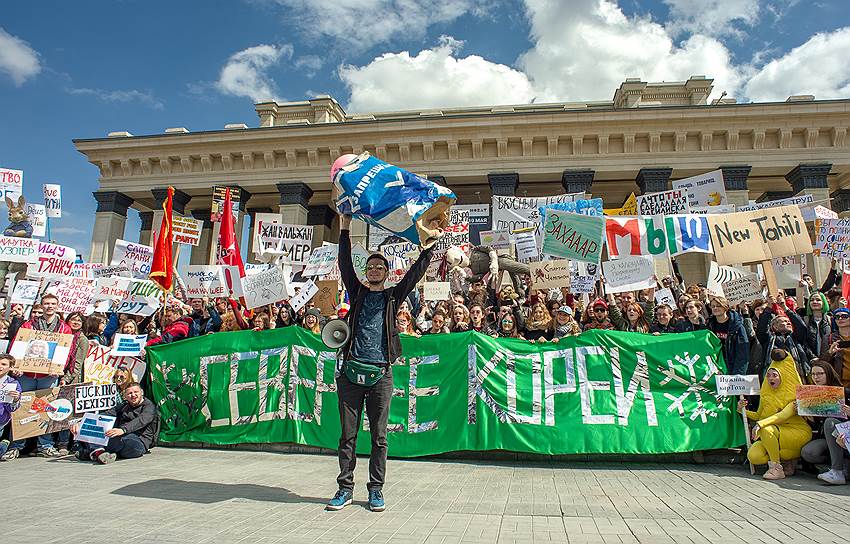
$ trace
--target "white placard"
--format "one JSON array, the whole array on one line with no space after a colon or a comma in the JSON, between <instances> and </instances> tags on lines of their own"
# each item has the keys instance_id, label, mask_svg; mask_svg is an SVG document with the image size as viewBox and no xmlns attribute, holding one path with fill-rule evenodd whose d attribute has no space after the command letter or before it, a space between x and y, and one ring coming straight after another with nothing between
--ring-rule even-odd
<instances>
[{"instance_id":1,"label":"white placard","mask_svg":"<svg viewBox=\"0 0 850 544\"><path fill-rule=\"evenodd\" d=\"M656 290L655 295L655 301L657 305L666 304L670 306L674 311L678 308L676 300L670 288L664 288Z\"/></svg>"},{"instance_id":2,"label":"white placard","mask_svg":"<svg viewBox=\"0 0 850 544\"><path fill-rule=\"evenodd\" d=\"M116 421L115 417L98 414L86 413L85 414L79 425L79 433L75 435L75 440L88 443L104 446L108 443L109 438L105 436L106 432L112 429Z\"/></svg>"},{"instance_id":3,"label":"white placard","mask_svg":"<svg viewBox=\"0 0 850 544\"><path fill-rule=\"evenodd\" d=\"M150 273L153 257L153 247L131 242L121 239L116 240L111 265L120 265L125 266L130 269L134 277L142 279L148 277Z\"/></svg>"},{"instance_id":4,"label":"white placard","mask_svg":"<svg viewBox=\"0 0 850 544\"><path fill-rule=\"evenodd\" d=\"M510 232L505 229L500 230L480 231L480 237L481 245L490 247L493 249L509 249L511 245L510 238Z\"/></svg>"},{"instance_id":5,"label":"white placard","mask_svg":"<svg viewBox=\"0 0 850 544\"><path fill-rule=\"evenodd\" d=\"M187 297L195 298L210 297L226 297L229 293L223 275L221 266L217 265L189 265L186 269L186 293Z\"/></svg>"},{"instance_id":6,"label":"white placard","mask_svg":"<svg viewBox=\"0 0 850 544\"><path fill-rule=\"evenodd\" d=\"M585 198L585 193L564 194L542 197L527 197L493 196L492 209L492 229L497 230L503 230L514 231L529 227L537 229L542 228L539 209L550 204L580 200Z\"/></svg>"},{"instance_id":7,"label":"white placard","mask_svg":"<svg viewBox=\"0 0 850 544\"><path fill-rule=\"evenodd\" d=\"M312 279L310 279L302 285L297 295L294 296L290 301L290 305L295 312L299 311L302 307L314 297L319 291L318 287Z\"/></svg>"},{"instance_id":8,"label":"white placard","mask_svg":"<svg viewBox=\"0 0 850 544\"><path fill-rule=\"evenodd\" d=\"M0 195L0 200L7 198L15 200L22 194L22 187L24 175L24 171L0 168L0 190L2 190L2 195Z\"/></svg>"},{"instance_id":9,"label":"white placard","mask_svg":"<svg viewBox=\"0 0 850 544\"><path fill-rule=\"evenodd\" d=\"M643 215L647 216L656 215L664 215L689 214L689 204L687 191L680 189L671 190L648 194L637 197L637 207L638 215Z\"/></svg>"},{"instance_id":10,"label":"white placard","mask_svg":"<svg viewBox=\"0 0 850 544\"><path fill-rule=\"evenodd\" d=\"M303 265L307 263L310 256L313 236L313 226L308 226L265 222L259 221L257 235L259 243L256 250L258 254L268 254L281 256L281 262L298 265Z\"/></svg>"},{"instance_id":11,"label":"white placard","mask_svg":"<svg viewBox=\"0 0 850 544\"><path fill-rule=\"evenodd\" d=\"M725 297L731 306L735 306L743 302L750 302L762 296L762 291L761 284L758 277L754 274L745 274L740 277L732 279L722 284L722 290Z\"/></svg>"},{"instance_id":12,"label":"white placard","mask_svg":"<svg viewBox=\"0 0 850 544\"><path fill-rule=\"evenodd\" d=\"M18 280L15 284L14 290L11 299L11 304L21 304L26 306L35 304L37 298L41 283L40 281L22 280Z\"/></svg>"},{"instance_id":13,"label":"white placard","mask_svg":"<svg viewBox=\"0 0 850 544\"><path fill-rule=\"evenodd\" d=\"M523 263L527 263L538 260L540 256L535 235L535 231L529 230L530 231L516 232L513 234L516 246L517 260Z\"/></svg>"},{"instance_id":14,"label":"white placard","mask_svg":"<svg viewBox=\"0 0 850 544\"><path fill-rule=\"evenodd\" d=\"M38 255L39 241L34 239L27 238L0 236L0 261L23 263L36 263L38 260Z\"/></svg>"},{"instance_id":15,"label":"white placard","mask_svg":"<svg viewBox=\"0 0 850 544\"><path fill-rule=\"evenodd\" d=\"M44 242L40 242L38 246L38 257L36 263L28 266L27 275L33 277L64 279L74 277L74 267L76 263L76 251L72 248L65 246Z\"/></svg>"},{"instance_id":16,"label":"white placard","mask_svg":"<svg viewBox=\"0 0 850 544\"><path fill-rule=\"evenodd\" d=\"M337 260L338 248L338 244L328 244L314 249L311 254L303 272L303 276L323 276L332 273Z\"/></svg>"},{"instance_id":17,"label":"white placard","mask_svg":"<svg viewBox=\"0 0 850 544\"><path fill-rule=\"evenodd\" d=\"M102 266L102 267L93 269L92 273L95 278L124 277L127 278L132 278L132 271L127 266L119 265L114 266Z\"/></svg>"},{"instance_id":18,"label":"white placard","mask_svg":"<svg viewBox=\"0 0 850 544\"><path fill-rule=\"evenodd\" d=\"M691 208L709 208L728 204L722 170L717 170L678 180L672 182L672 188L684 190L687 192L688 202Z\"/></svg>"},{"instance_id":19,"label":"white placard","mask_svg":"<svg viewBox=\"0 0 850 544\"><path fill-rule=\"evenodd\" d=\"M74 391L74 413L80 413L95 412L110 409L117 405L117 396L118 392L117 385L113 383L106 384L86 384L77 386Z\"/></svg>"},{"instance_id":20,"label":"white placard","mask_svg":"<svg viewBox=\"0 0 850 544\"><path fill-rule=\"evenodd\" d=\"M425 282L423 291L424 295L424 300L429 301L440 301L447 300L451 297L450 282Z\"/></svg>"},{"instance_id":21,"label":"white placard","mask_svg":"<svg viewBox=\"0 0 850 544\"><path fill-rule=\"evenodd\" d=\"M131 278L115 277L106 277L95 279L95 291L93 301L119 301L127 297Z\"/></svg>"},{"instance_id":22,"label":"white placard","mask_svg":"<svg viewBox=\"0 0 850 544\"><path fill-rule=\"evenodd\" d=\"M289 280L280 267L273 267L273 268L241 279L242 289L247 309L252 309L282 301L288 297L288 290L286 285Z\"/></svg>"},{"instance_id":23,"label":"white placard","mask_svg":"<svg viewBox=\"0 0 850 544\"><path fill-rule=\"evenodd\" d=\"M251 234L253 241L254 254L261 255L261 251L259 235L259 226L261 223L265 224L282 223L282 217L280 213L253 213L252 230Z\"/></svg>"},{"instance_id":24,"label":"white placard","mask_svg":"<svg viewBox=\"0 0 850 544\"><path fill-rule=\"evenodd\" d=\"M119 303L115 310L116 313L126 313L136 315L147 316L153 314L161 305L159 297L161 292L158 285L149 280L134 280L130 280L127 294Z\"/></svg>"},{"instance_id":25,"label":"white placard","mask_svg":"<svg viewBox=\"0 0 850 544\"><path fill-rule=\"evenodd\" d=\"M549 260L530 263L530 272L532 285L534 289L557 289L561 287L569 287L571 276L571 262L567 259L559 259L555 260Z\"/></svg>"},{"instance_id":26,"label":"white placard","mask_svg":"<svg viewBox=\"0 0 850 544\"><path fill-rule=\"evenodd\" d=\"M44 237L46 233L47 215L45 206L41 204L25 203L25 210L33 229L32 237Z\"/></svg>"},{"instance_id":27,"label":"white placard","mask_svg":"<svg viewBox=\"0 0 850 544\"><path fill-rule=\"evenodd\" d=\"M729 281L749 274L750 272L730 266L723 266L719 265L714 261L710 261L708 280L706 286L706 290L711 294L718 296L725 296L722 285Z\"/></svg>"},{"instance_id":28,"label":"white placard","mask_svg":"<svg viewBox=\"0 0 850 544\"><path fill-rule=\"evenodd\" d=\"M655 286L656 282L654 278L654 262L652 256L629 256L610 261L602 262L603 272L605 280L605 291L609 293L617 293L645 289Z\"/></svg>"},{"instance_id":29,"label":"white placard","mask_svg":"<svg viewBox=\"0 0 850 544\"><path fill-rule=\"evenodd\" d=\"M749 211L768 208L779 207L789 205L798 205L800 209L803 218L805 222L814 221L816 217L814 199L813 195L809 194L803 195L796 195L788 198L770 201L743 206L738 206L736 211Z\"/></svg>"},{"instance_id":30,"label":"white placard","mask_svg":"<svg viewBox=\"0 0 850 544\"><path fill-rule=\"evenodd\" d=\"M717 394L723 396L760 395L759 375L724 375L718 374L716 377L716 386Z\"/></svg>"},{"instance_id":31,"label":"white placard","mask_svg":"<svg viewBox=\"0 0 850 544\"><path fill-rule=\"evenodd\" d=\"M115 333L111 354L113 356L139 356L144 349L147 341L148 335L144 334L139 335Z\"/></svg>"},{"instance_id":32,"label":"white placard","mask_svg":"<svg viewBox=\"0 0 850 544\"><path fill-rule=\"evenodd\" d=\"M794 289L798 288L802 275L801 261L799 256L789 256L785 257L780 257L772 259L772 263L777 282L778 289Z\"/></svg>"},{"instance_id":33,"label":"white placard","mask_svg":"<svg viewBox=\"0 0 850 544\"><path fill-rule=\"evenodd\" d=\"M61 186L58 184L43 184L43 190L44 200L47 216L51 218L61 218Z\"/></svg>"},{"instance_id":34,"label":"white placard","mask_svg":"<svg viewBox=\"0 0 850 544\"><path fill-rule=\"evenodd\" d=\"M49 288L47 291L56 295L59 301L59 311L66 315L71 312L80 312L88 315L94 311L93 304L96 291L96 280L85 278L69 278L60 282L58 286Z\"/></svg>"},{"instance_id":35,"label":"white placard","mask_svg":"<svg viewBox=\"0 0 850 544\"><path fill-rule=\"evenodd\" d=\"M191 218L173 215L172 220L173 243L195 246L199 244L200 239L203 228L203 220L198 220Z\"/></svg>"}]
</instances>

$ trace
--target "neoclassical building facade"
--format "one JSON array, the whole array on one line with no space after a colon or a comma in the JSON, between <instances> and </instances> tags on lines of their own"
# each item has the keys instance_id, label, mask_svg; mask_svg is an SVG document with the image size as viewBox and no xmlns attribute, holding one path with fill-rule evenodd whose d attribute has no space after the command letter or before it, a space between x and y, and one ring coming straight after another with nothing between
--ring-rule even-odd
<instances>
[{"instance_id":1,"label":"neoclassical building facade","mask_svg":"<svg viewBox=\"0 0 850 544\"><path fill-rule=\"evenodd\" d=\"M455 108L348 115L334 98L325 96L298 102L256 104L258 127L230 123L222 130L193 132L185 128L167 128L163 134L135 136L127 132L112 132L105 138L73 140L76 147L99 171L96 217L90 255L91 262L109 262L116 238L151 243L151 225L158 225L166 186L175 186L174 211L204 220L204 235L190 257L193 264L209 263L216 226L209 221L213 185L229 185L241 191L239 230L247 228L256 213L281 212L284 222L314 225L314 244L337 239L338 225L330 203L329 167L339 154L365 151L452 188L463 204L488 203L493 195L537 196L582 191L604 199L606 207L618 207L632 190L638 194L668 189L672 180L722 168L730 201L737 205L808 193L840 213L850 209L850 100L819 100L807 95L789 97L786 102L738 104L729 99L709 101L713 80L699 75L682 82L649 83L634 79L624 80L610 101ZM142 224L140 233L124 233L128 210L137 210ZM358 224L352 235L365 238L366 225Z\"/></svg>"}]
</instances>

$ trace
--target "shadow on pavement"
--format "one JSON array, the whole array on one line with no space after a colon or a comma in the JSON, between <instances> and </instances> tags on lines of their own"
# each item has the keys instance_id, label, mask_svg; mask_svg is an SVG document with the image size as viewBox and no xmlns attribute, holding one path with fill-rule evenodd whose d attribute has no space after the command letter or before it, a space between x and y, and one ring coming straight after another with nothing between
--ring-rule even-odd
<instances>
[{"instance_id":1,"label":"shadow on pavement","mask_svg":"<svg viewBox=\"0 0 850 544\"><path fill-rule=\"evenodd\" d=\"M326 503L328 498L304 497L296 494L284 488L250 484L230 484L169 479L155 479L130 485L114 490L112 494L137 497L205 504L209 504L241 498L257 501L287 503Z\"/></svg>"}]
</instances>

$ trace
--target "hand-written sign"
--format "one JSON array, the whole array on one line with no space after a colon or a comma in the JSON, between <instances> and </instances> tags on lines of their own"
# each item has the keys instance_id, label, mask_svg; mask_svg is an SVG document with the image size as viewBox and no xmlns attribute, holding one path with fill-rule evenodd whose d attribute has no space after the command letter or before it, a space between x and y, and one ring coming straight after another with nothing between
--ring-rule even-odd
<instances>
[{"instance_id":1,"label":"hand-written sign","mask_svg":"<svg viewBox=\"0 0 850 544\"><path fill-rule=\"evenodd\" d=\"M85 381L97 384L105 384L112 383L113 375L117 369L126 369L130 371L135 382L141 382L146 370L146 359L139 357L117 357L113 355L109 346L102 346L96 342L91 341L84 364L84 373Z\"/></svg>"},{"instance_id":2,"label":"hand-written sign","mask_svg":"<svg viewBox=\"0 0 850 544\"><path fill-rule=\"evenodd\" d=\"M511 245L510 240L510 232L505 229L500 230L480 231L480 237L481 245L493 248L494 249L509 249Z\"/></svg>"},{"instance_id":3,"label":"hand-written sign","mask_svg":"<svg viewBox=\"0 0 850 544\"><path fill-rule=\"evenodd\" d=\"M106 300L120 301L128 296L129 286L132 279L121 277L104 277L95 279L95 291L93 301Z\"/></svg>"},{"instance_id":4,"label":"hand-written sign","mask_svg":"<svg viewBox=\"0 0 850 544\"><path fill-rule=\"evenodd\" d=\"M22 187L24 175L24 171L0 168L0 193L0 201L6 198L10 198L16 200L22 193Z\"/></svg>"},{"instance_id":5,"label":"hand-written sign","mask_svg":"<svg viewBox=\"0 0 850 544\"><path fill-rule=\"evenodd\" d=\"M492 208L492 228L496 230L506 230L513 231L528 227L539 229L540 221L539 208L554 203L584 199L585 192L572 194L565 194L543 197L524 197L494 196Z\"/></svg>"},{"instance_id":6,"label":"hand-written sign","mask_svg":"<svg viewBox=\"0 0 850 544\"><path fill-rule=\"evenodd\" d=\"M722 170L717 170L706 173L678 180L672 182L672 188L687 191L688 203L691 208L698 207L709 207L722 206L727 204L726 190L723 177Z\"/></svg>"},{"instance_id":7,"label":"hand-written sign","mask_svg":"<svg viewBox=\"0 0 850 544\"><path fill-rule=\"evenodd\" d=\"M447 300L451 297L450 282L425 282L423 292L424 300L429 301L438 301Z\"/></svg>"},{"instance_id":8,"label":"hand-written sign","mask_svg":"<svg viewBox=\"0 0 850 544\"><path fill-rule=\"evenodd\" d=\"M73 335L54 332L37 330L26 328L20 328L11 347L10 352L17 360L15 368L20 371L41 374L61 374L65 366L73 339Z\"/></svg>"},{"instance_id":9,"label":"hand-written sign","mask_svg":"<svg viewBox=\"0 0 850 544\"><path fill-rule=\"evenodd\" d=\"M740 278L751 273L749 271L729 266L720 266L714 261L710 261L709 272L706 287L707 293L719 296L725 296L722 285L734 279Z\"/></svg>"},{"instance_id":10,"label":"hand-written sign","mask_svg":"<svg viewBox=\"0 0 850 544\"><path fill-rule=\"evenodd\" d=\"M632 256L602 263L603 273L605 280L605 290L609 293L617 293L638 290L653 287L656 283L654 277L654 262L652 257L642 256Z\"/></svg>"},{"instance_id":11,"label":"hand-written sign","mask_svg":"<svg viewBox=\"0 0 850 544\"><path fill-rule=\"evenodd\" d=\"M259 221L257 235L259 243L257 252L263 254L281 255L281 262L293 264L305 264L308 260L310 255L313 235L313 226L283 224L276 222L265 222Z\"/></svg>"},{"instance_id":12,"label":"hand-written sign","mask_svg":"<svg viewBox=\"0 0 850 544\"><path fill-rule=\"evenodd\" d=\"M655 291L655 301L657 305L667 304L671 309L675 310L678 308L676 300L670 288L665 288Z\"/></svg>"},{"instance_id":13,"label":"hand-written sign","mask_svg":"<svg viewBox=\"0 0 850 544\"><path fill-rule=\"evenodd\" d=\"M797 407L797 414L801 416L828 417L843 417L842 408L844 404L844 387L837 386L798 385L796 389Z\"/></svg>"},{"instance_id":14,"label":"hand-written sign","mask_svg":"<svg viewBox=\"0 0 850 544\"><path fill-rule=\"evenodd\" d=\"M94 278L100 278L121 277L128 278L132 277L132 272L127 266L119 265L114 266L103 266L92 270Z\"/></svg>"},{"instance_id":15,"label":"hand-written sign","mask_svg":"<svg viewBox=\"0 0 850 544\"><path fill-rule=\"evenodd\" d=\"M723 293L729 304L734 306L744 302L751 302L761 297L762 293L761 282L755 274L746 274L738 278L732 279L722 284Z\"/></svg>"},{"instance_id":16,"label":"hand-written sign","mask_svg":"<svg viewBox=\"0 0 850 544\"><path fill-rule=\"evenodd\" d=\"M57 184L43 184L43 193L47 217L56 218L61 218L61 185Z\"/></svg>"},{"instance_id":17,"label":"hand-written sign","mask_svg":"<svg viewBox=\"0 0 850 544\"><path fill-rule=\"evenodd\" d=\"M687 214L689 210L688 198L687 191L680 189L671 190L648 194L637 197L637 205L638 215L646 216L651 215L664 215Z\"/></svg>"},{"instance_id":18,"label":"hand-written sign","mask_svg":"<svg viewBox=\"0 0 850 544\"><path fill-rule=\"evenodd\" d=\"M113 408L117 402L117 386L113 383L107 384L85 384L76 386L74 400L74 411L77 413L94 412Z\"/></svg>"},{"instance_id":19,"label":"hand-written sign","mask_svg":"<svg viewBox=\"0 0 850 544\"><path fill-rule=\"evenodd\" d=\"M173 216L172 221L173 241L174 243L198 246L203 228L203 220L198 220L191 218L177 216Z\"/></svg>"},{"instance_id":20,"label":"hand-written sign","mask_svg":"<svg viewBox=\"0 0 850 544\"><path fill-rule=\"evenodd\" d=\"M242 278L242 288L246 303L246 309L252 309L278 302L288 298L288 290L286 285L289 281L283 271L280 267L274 267L263 272Z\"/></svg>"},{"instance_id":21,"label":"hand-written sign","mask_svg":"<svg viewBox=\"0 0 850 544\"><path fill-rule=\"evenodd\" d=\"M75 278L81 278L92 279L96 278L95 271L105 266L100 263L84 263L74 262L71 272L71 276Z\"/></svg>"},{"instance_id":22,"label":"hand-written sign","mask_svg":"<svg viewBox=\"0 0 850 544\"><path fill-rule=\"evenodd\" d=\"M134 243L119 239L115 243L114 251L110 265L122 265L128 267L136 278L147 278L150 272L153 258L153 247Z\"/></svg>"},{"instance_id":23,"label":"hand-written sign","mask_svg":"<svg viewBox=\"0 0 850 544\"><path fill-rule=\"evenodd\" d=\"M527 228L520 231L514 231L513 235L515 244L517 260L524 263L529 263L539 260L540 255L538 250L537 241L535 234L535 229Z\"/></svg>"},{"instance_id":24,"label":"hand-written sign","mask_svg":"<svg viewBox=\"0 0 850 544\"><path fill-rule=\"evenodd\" d=\"M59 311L65 314L72 312L80 312L87 314L93 312L93 304L95 295L97 291L96 280L84 278L69 278L64 280L55 288L48 289L48 292L52 292L59 298Z\"/></svg>"},{"instance_id":25,"label":"hand-written sign","mask_svg":"<svg viewBox=\"0 0 850 544\"><path fill-rule=\"evenodd\" d=\"M812 245L798 206L785 206L730 214L705 216L708 222L717 264L738 264L764 261L776 257L812 253Z\"/></svg>"},{"instance_id":26,"label":"hand-written sign","mask_svg":"<svg viewBox=\"0 0 850 544\"><path fill-rule=\"evenodd\" d=\"M557 259L530 263L530 273L532 285L535 289L547 289L565 287L569 287L570 283L570 261L567 259Z\"/></svg>"},{"instance_id":27,"label":"hand-written sign","mask_svg":"<svg viewBox=\"0 0 850 544\"><path fill-rule=\"evenodd\" d=\"M609 258L615 259L621 256L650 255L664 256L669 254L674 256L691 252L708 253L712 252L707 220L704 216L690 214L684 215L641 217L606 217L606 233Z\"/></svg>"},{"instance_id":28,"label":"hand-written sign","mask_svg":"<svg viewBox=\"0 0 850 544\"><path fill-rule=\"evenodd\" d=\"M716 377L716 386L717 394L723 396L760 395L759 375L724 375L718 374Z\"/></svg>"},{"instance_id":29,"label":"hand-written sign","mask_svg":"<svg viewBox=\"0 0 850 544\"><path fill-rule=\"evenodd\" d=\"M147 280L132 280L129 284L127 293L115 309L116 313L124 313L136 315L147 316L153 314L160 306L160 301L159 296L161 292L158 285L151 281Z\"/></svg>"},{"instance_id":30,"label":"hand-written sign","mask_svg":"<svg viewBox=\"0 0 850 544\"><path fill-rule=\"evenodd\" d=\"M23 263L36 263L38 259L38 251L39 241L34 239L2 236L0 236L0 261Z\"/></svg>"},{"instance_id":31,"label":"hand-written sign","mask_svg":"<svg viewBox=\"0 0 850 544\"><path fill-rule=\"evenodd\" d=\"M323 276L331 273L336 263L338 252L338 244L328 244L314 249L310 256L303 272L303 276Z\"/></svg>"},{"instance_id":32,"label":"hand-written sign","mask_svg":"<svg viewBox=\"0 0 850 544\"><path fill-rule=\"evenodd\" d=\"M74 417L73 404L76 385L63 386L21 393L20 406L12 415L12 436L17 440L65 430L70 427L70 420Z\"/></svg>"},{"instance_id":33,"label":"hand-written sign","mask_svg":"<svg viewBox=\"0 0 850 544\"><path fill-rule=\"evenodd\" d=\"M452 207L449 216L449 222L440 238L435 245L434 252L443 253L451 246L456 246L466 250L470 247L470 210Z\"/></svg>"},{"instance_id":34,"label":"hand-written sign","mask_svg":"<svg viewBox=\"0 0 850 544\"><path fill-rule=\"evenodd\" d=\"M328 316L333 315L336 311L336 307L338 295L338 282L335 280L323 280L316 282L318 291L314 297L314 301L315 307L319 309L323 316Z\"/></svg>"},{"instance_id":35,"label":"hand-written sign","mask_svg":"<svg viewBox=\"0 0 850 544\"><path fill-rule=\"evenodd\" d=\"M319 290L315 282L311 279L304 283L295 296L290 301L290 305L292 308L296 312L306 305L315 295Z\"/></svg>"},{"instance_id":36,"label":"hand-written sign","mask_svg":"<svg viewBox=\"0 0 850 544\"><path fill-rule=\"evenodd\" d=\"M45 206L41 204L26 203L25 207L25 211L33 228L33 237L44 237L46 233L47 215Z\"/></svg>"},{"instance_id":37,"label":"hand-written sign","mask_svg":"<svg viewBox=\"0 0 850 544\"><path fill-rule=\"evenodd\" d=\"M228 296L228 291L223 278L221 266L215 265L189 265L186 270L186 293L188 297L224 297Z\"/></svg>"},{"instance_id":38,"label":"hand-written sign","mask_svg":"<svg viewBox=\"0 0 850 544\"><path fill-rule=\"evenodd\" d=\"M846 258L850 257L850 219L817 219L815 223L815 240L813 253L818 256L827 257Z\"/></svg>"},{"instance_id":39,"label":"hand-written sign","mask_svg":"<svg viewBox=\"0 0 850 544\"><path fill-rule=\"evenodd\" d=\"M795 205L799 206L803 219L807 222L814 221L816 217L814 207L815 209L814 199L813 195L808 194L804 195L796 195L788 198L763 202L744 206L738 206L736 211L741 212Z\"/></svg>"},{"instance_id":40,"label":"hand-written sign","mask_svg":"<svg viewBox=\"0 0 850 544\"><path fill-rule=\"evenodd\" d=\"M22 280L17 280L14 289L11 299L11 304L33 305L37 299L41 283L40 281Z\"/></svg>"},{"instance_id":41,"label":"hand-written sign","mask_svg":"<svg viewBox=\"0 0 850 544\"><path fill-rule=\"evenodd\" d=\"M38 248L38 257L36 263L28 267L27 274L34 277L55 278L66 278L74 276L74 269L76 262L76 251L72 248L65 246L44 242L40 242Z\"/></svg>"},{"instance_id":42,"label":"hand-written sign","mask_svg":"<svg viewBox=\"0 0 850 544\"><path fill-rule=\"evenodd\" d=\"M543 235L543 253L554 256L599 264L601 259L605 222L605 217L580 215L549 209L546 214L546 222Z\"/></svg>"}]
</instances>

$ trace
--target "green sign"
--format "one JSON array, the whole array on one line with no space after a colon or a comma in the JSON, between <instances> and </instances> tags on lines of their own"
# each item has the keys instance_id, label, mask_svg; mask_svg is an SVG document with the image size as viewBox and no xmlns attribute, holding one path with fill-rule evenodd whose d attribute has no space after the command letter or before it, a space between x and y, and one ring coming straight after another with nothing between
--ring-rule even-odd
<instances>
[{"instance_id":1,"label":"green sign","mask_svg":"<svg viewBox=\"0 0 850 544\"><path fill-rule=\"evenodd\" d=\"M605 218L601 216L589 216L547 208L543 230L542 252L552 256L599 264L601 259L605 227Z\"/></svg>"},{"instance_id":2,"label":"green sign","mask_svg":"<svg viewBox=\"0 0 850 544\"><path fill-rule=\"evenodd\" d=\"M718 338L706 331L656 336L614 331L590 331L557 343L537 344L515 339L496 339L473 332L403 338L404 358L392 368L395 391L389 414L389 451L392 456L411 457L461 450L504 450L550 454L603 453L661 453L735 447L745 442L742 421L734 410L734 400L715 396L715 375L726 373ZM335 353L327 349L316 335L296 326L266 331L245 331L208 335L147 349L153 395L162 413L161 441L192 441L223 444L254 442L289 442L336 449L340 432L335 379ZM368 452L369 444L365 423L357 451Z\"/></svg>"}]
</instances>

